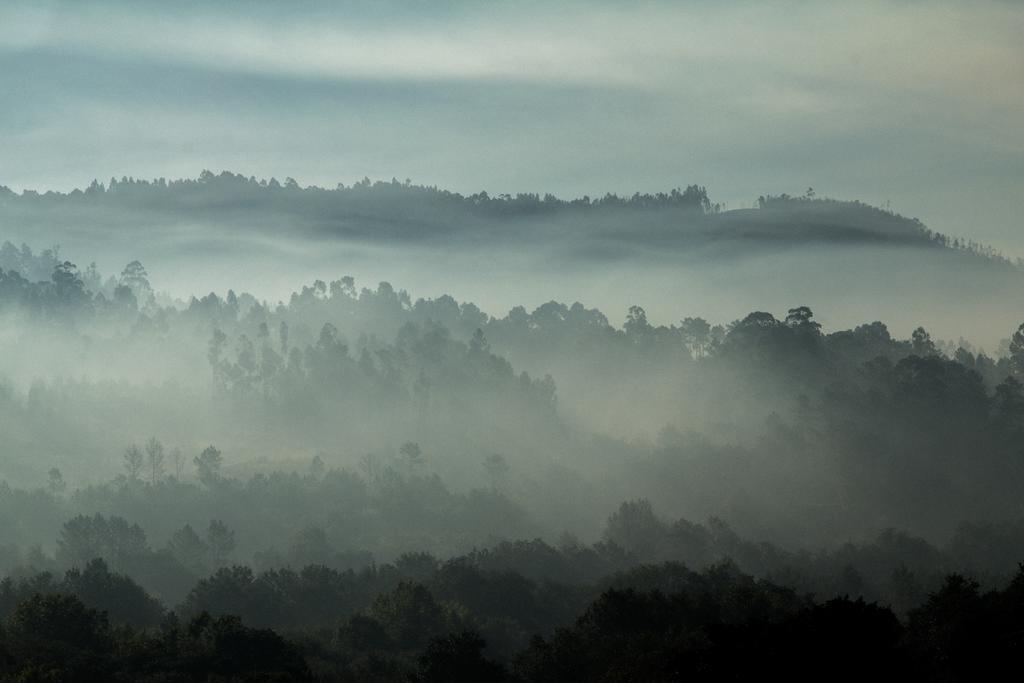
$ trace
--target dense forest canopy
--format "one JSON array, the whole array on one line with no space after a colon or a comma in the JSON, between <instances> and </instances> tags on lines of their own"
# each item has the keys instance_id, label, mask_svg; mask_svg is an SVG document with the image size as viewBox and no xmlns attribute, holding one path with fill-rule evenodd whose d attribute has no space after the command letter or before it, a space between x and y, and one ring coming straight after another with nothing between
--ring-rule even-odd
<instances>
[{"instance_id":1,"label":"dense forest canopy","mask_svg":"<svg viewBox=\"0 0 1024 683\"><path fill-rule=\"evenodd\" d=\"M75 488L146 480L139 467L125 473L121 455L149 440L182 460L152 465L149 486L198 481L191 459L210 444L228 453L224 465L234 477L264 476L284 463L301 468L313 458L367 478L388 471L438 479L463 491L494 485L499 472L504 496L526 507L522 517L554 539L561 533L596 534L593 514L574 505L585 499L600 510L641 494L676 515L727 517L745 531L803 548L899 526L941 542L964 520L1015 520L1017 513L1024 330L1011 328L998 351L986 353L964 341L936 341L922 326L902 340L879 321L846 330L825 330L807 306L795 306L782 318L760 311L732 321L688 317L668 325L654 325L640 305L630 306L620 326L596 309L550 301L531 312L518 306L499 318L449 296L418 300L387 283L361 289L351 277L315 282L276 306L233 291L177 303L154 292L144 265L133 260L115 278L61 260L57 247L40 253L6 244L0 250L11 269L0 271L0 307L6 321L2 415L10 456L3 476L13 486L41 486L54 468ZM31 273L51 263L50 279L33 282ZM32 544L32 534L10 541Z\"/></svg>"},{"instance_id":2,"label":"dense forest canopy","mask_svg":"<svg viewBox=\"0 0 1024 683\"><path fill-rule=\"evenodd\" d=\"M136 258L111 275L56 246L39 250L7 241L0 245L0 423L4 436L0 494L0 611L4 665L17 672L45 650L54 671L134 678L170 671L263 671L292 676L439 680L459 676L549 681L627 664L604 659L598 641L644 652L655 636L682 660L650 660L652 678L666 666L737 672L720 653L750 647L782 666L795 633L853 629L875 661L907 671L952 671L958 666L934 655L936 620L980 619L997 635L1018 598L1024 529L1019 500L1024 478L1024 322L1009 327L987 352L964 337L944 341L919 325L900 336L878 321L831 329L800 301L777 314L761 310L730 320L714 309L659 323L637 302L617 315L576 302L511 307L502 317L449 295L418 297L385 281L367 288L351 276L314 281L277 303L234 289L183 298L155 288L152 273ZM722 212L699 187L667 196L577 203L546 200L532 210L549 212L680 211L746 240L744 212ZM842 205L882 231L874 235L832 226L829 240L891 240L974 260L993 272L1016 274L1018 266L972 245L953 244L911 221L861 205ZM808 197L762 197L757 238L816 239L813 229L835 213L837 203ZM361 192L434 193L441 204L502 221L530 204L522 198L472 199L409 186L365 185L337 190L340 206ZM320 191L212 176L254 193ZM197 191L196 184L138 184L138 195ZM940 646L976 666L977 643L953 640ZM42 200L23 194L12 201L84 202L86 193ZM139 663L159 649L160 664ZM683 643L710 638L698 651Z\"/></svg>"},{"instance_id":3,"label":"dense forest canopy","mask_svg":"<svg viewBox=\"0 0 1024 683\"><path fill-rule=\"evenodd\" d=\"M865 666L954 677L1009 655L964 636L935 635L977 621L997 641L1017 626L1024 538L1019 496L1024 478L1024 314L996 335L967 327L954 342L901 318L902 334L879 320L842 327L798 299L776 313L761 309L732 318L726 305L662 320L637 300L619 311L554 300L495 311L449 294L422 298L383 280L371 288L351 275L316 280L276 302L238 288L186 296L159 288L160 274L135 257L111 272L59 246L37 249L7 240L0 245L0 429L4 435L0 491L0 673L22 672L40 660L57 676L144 678L203 672L361 680L562 680L599 678L618 667L657 681L679 670L749 675L727 652L758 652L765 672L785 669L798 642L815 638L828 656L866 655ZM403 183L366 183L330 190L205 173L198 181L118 181L65 195L4 194L0 215L47 221L65 210L101 241L131 229L174 233L158 217L196 212L246 239L290 214L289 238L436 241L463 248L465 240L570 243L567 224L580 239L702 254L735 263L737 248L770 254L810 248L880 248L973 268L1005 286L1024 271L992 250L932 233L919 223L867 205L802 196L761 197L757 209L726 211L696 186L665 194L564 201L552 197L460 195ZM592 258L607 264L621 257L610 251Z\"/></svg>"}]
</instances>

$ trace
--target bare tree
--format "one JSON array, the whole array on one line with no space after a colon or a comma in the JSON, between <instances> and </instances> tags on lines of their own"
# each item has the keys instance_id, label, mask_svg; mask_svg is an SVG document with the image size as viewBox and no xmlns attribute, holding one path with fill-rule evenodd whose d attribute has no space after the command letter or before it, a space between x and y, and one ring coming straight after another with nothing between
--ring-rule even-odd
<instances>
[{"instance_id":1,"label":"bare tree","mask_svg":"<svg viewBox=\"0 0 1024 683\"><path fill-rule=\"evenodd\" d=\"M180 448L176 447L170 453L170 458L174 468L175 479L181 480L186 462L186 457Z\"/></svg>"},{"instance_id":2,"label":"bare tree","mask_svg":"<svg viewBox=\"0 0 1024 683\"><path fill-rule=\"evenodd\" d=\"M133 482L138 481L139 477L144 465L144 457L142 452L136 444L131 444L126 450L123 457L124 466L129 480Z\"/></svg>"},{"instance_id":3,"label":"bare tree","mask_svg":"<svg viewBox=\"0 0 1024 683\"><path fill-rule=\"evenodd\" d=\"M505 481L509 471L509 466L504 456L496 453L487 456L483 461L483 465L492 488L495 490L500 490L504 487Z\"/></svg>"},{"instance_id":4,"label":"bare tree","mask_svg":"<svg viewBox=\"0 0 1024 683\"><path fill-rule=\"evenodd\" d=\"M163 476L165 471L164 463L165 457L164 446L155 437L151 437L147 442L145 448L147 460L147 464L150 475L150 482L155 485Z\"/></svg>"}]
</instances>

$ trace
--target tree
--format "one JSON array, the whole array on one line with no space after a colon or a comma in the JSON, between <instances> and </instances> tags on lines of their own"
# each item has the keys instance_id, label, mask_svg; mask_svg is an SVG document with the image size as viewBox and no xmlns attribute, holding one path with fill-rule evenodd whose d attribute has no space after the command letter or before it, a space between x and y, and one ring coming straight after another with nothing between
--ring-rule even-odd
<instances>
[{"instance_id":1,"label":"tree","mask_svg":"<svg viewBox=\"0 0 1024 683\"><path fill-rule=\"evenodd\" d=\"M119 284L130 289L136 300L142 307L146 307L152 303L154 298L152 288L148 279L148 274L145 268L138 260L134 260L125 266L120 276Z\"/></svg>"},{"instance_id":2,"label":"tree","mask_svg":"<svg viewBox=\"0 0 1024 683\"><path fill-rule=\"evenodd\" d=\"M667 530L665 524L655 516L650 502L644 498L639 500L623 502L618 510L609 517L603 536L606 541L612 542L629 551L637 554L641 559L652 558L662 544Z\"/></svg>"},{"instance_id":3,"label":"tree","mask_svg":"<svg viewBox=\"0 0 1024 683\"><path fill-rule=\"evenodd\" d=\"M350 618L348 622L339 629L338 640L346 648L359 652L379 651L392 648L393 643L384 628L379 621L371 617L357 613Z\"/></svg>"},{"instance_id":4,"label":"tree","mask_svg":"<svg viewBox=\"0 0 1024 683\"><path fill-rule=\"evenodd\" d=\"M1005 428L1012 430L1024 428L1024 385L1013 376L1007 376L1003 382L996 386L992 402L993 416L997 424Z\"/></svg>"},{"instance_id":5,"label":"tree","mask_svg":"<svg viewBox=\"0 0 1024 683\"><path fill-rule=\"evenodd\" d=\"M170 454L171 461L174 467L175 478L180 481L183 473L186 459L186 457L181 449L177 447L175 447Z\"/></svg>"},{"instance_id":6,"label":"tree","mask_svg":"<svg viewBox=\"0 0 1024 683\"><path fill-rule=\"evenodd\" d=\"M57 467L49 469L47 487L51 494L56 496L62 494L66 487L61 471Z\"/></svg>"},{"instance_id":7,"label":"tree","mask_svg":"<svg viewBox=\"0 0 1024 683\"><path fill-rule=\"evenodd\" d=\"M69 261L64 261L56 266L51 277L58 304L72 306L79 305L89 300L89 295L86 291L83 283L78 274L77 266Z\"/></svg>"},{"instance_id":8,"label":"tree","mask_svg":"<svg viewBox=\"0 0 1024 683\"><path fill-rule=\"evenodd\" d=\"M163 445L153 436L147 442L145 447L147 462L147 468L150 474L150 482L154 485L163 477L165 470L164 466L165 454Z\"/></svg>"},{"instance_id":9,"label":"tree","mask_svg":"<svg viewBox=\"0 0 1024 683\"><path fill-rule=\"evenodd\" d=\"M151 553L144 531L136 524L129 524L125 519L115 516L107 517L97 514L91 517L80 515L66 522L61 529L56 556L58 563L68 566L84 566L89 561L97 557L103 557L119 570L135 567Z\"/></svg>"},{"instance_id":10,"label":"tree","mask_svg":"<svg viewBox=\"0 0 1024 683\"><path fill-rule=\"evenodd\" d=\"M355 282L353 276L344 276L339 280L330 282L329 288L332 299L350 298L354 299L356 297Z\"/></svg>"},{"instance_id":11,"label":"tree","mask_svg":"<svg viewBox=\"0 0 1024 683\"><path fill-rule=\"evenodd\" d=\"M226 370L225 366L227 362L222 357L227 340L227 336L218 328L214 328L208 346L207 357L210 364L214 379L215 389L222 391L226 388Z\"/></svg>"},{"instance_id":12,"label":"tree","mask_svg":"<svg viewBox=\"0 0 1024 683\"><path fill-rule=\"evenodd\" d=\"M484 458L483 465L489 481L493 489L498 490L502 488L509 471L509 466L504 456L500 454L491 454Z\"/></svg>"},{"instance_id":13,"label":"tree","mask_svg":"<svg viewBox=\"0 0 1024 683\"><path fill-rule=\"evenodd\" d=\"M403 444L399 449L399 453L403 460L409 468L415 468L423 464L424 460L422 455L422 451L418 443L410 441Z\"/></svg>"},{"instance_id":14,"label":"tree","mask_svg":"<svg viewBox=\"0 0 1024 683\"><path fill-rule=\"evenodd\" d=\"M313 679L312 674L307 668L299 649L272 630L246 627L238 616L230 615L215 617L203 613L191 620L185 631L193 642L187 648L203 657L196 668L204 672L204 677L215 680L296 681Z\"/></svg>"},{"instance_id":15,"label":"tree","mask_svg":"<svg viewBox=\"0 0 1024 683\"><path fill-rule=\"evenodd\" d=\"M437 558L429 552L404 552L397 558L392 563L400 575L421 582L427 582L436 574L439 564Z\"/></svg>"},{"instance_id":16,"label":"tree","mask_svg":"<svg viewBox=\"0 0 1024 683\"><path fill-rule=\"evenodd\" d=\"M1011 372L1016 376L1024 377L1024 323L1022 323L1011 337L1008 348Z\"/></svg>"},{"instance_id":17,"label":"tree","mask_svg":"<svg viewBox=\"0 0 1024 683\"><path fill-rule=\"evenodd\" d=\"M788 329L770 313L762 311L755 311L743 318L730 324L728 332L723 341L723 348L747 354L760 350L779 348L780 332Z\"/></svg>"},{"instance_id":18,"label":"tree","mask_svg":"<svg viewBox=\"0 0 1024 683\"><path fill-rule=\"evenodd\" d=\"M95 262L91 262L81 275L81 279L86 290L94 294L99 293L102 289L102 278Z\"/></svg>"},{"instance_id":19,"label":"tree","mask_svg":"<svg viewBox=\"0 0 1024 683\"><path fill-rule=\"evenodd\" d=\"M631 337L644 335L650 332L652 328L647 319L645 310L641 306L634 305L629 308L624 326L625 333Z\"/></svg>"},{"instance_id":20,"label":"tree","mask_svg":"<svg viewBox=\"0 0 1024 683\"><path fill-rule=\"evenodd\" d=\"M322 479L326 471L326 466L322 457L319 454L314 456L310 464L309 470L309 474L311 478L317 481Z\"/></svg>"},{"instance_id":21,"label":"tree","mask_svg":"<svg viewBox=\"0 0 1024 683\"><path fill-rule=\"evenodd\" d=\"M335 553L327 537L326 532L319 526L309 526L300 530L293 539L288 551L289 559L293 566L299 567L311 565L328 565Z\"/></svg>"},{"instance_id":22,"label":"tree","mask_svg":"<svg viewBox=\"0 0 1024 683\"><path fill-rule=\"evenodd\" d=\"M953 359L965 367L974 368L976 363L976 359L973 353L972 353L961 343L955 351L953 355Z\"/></svg>"},{"instance_id":23,"label":"tree","mask_svg":"<svg viewBox=\"0 0 1024 683\"><path fill-rule=\"evenodd\" d=\"M371 610L371 615L381 623L391 640L401 648L412 649L422 647L432 638L450 632L457 622L457 616L437 601L431 592L424 585L402 581L394 590L377 596Z\"/></svg>"},{"instance_id":24,"label":"tree","mask_svg":"<svg viewBox=\"0 0 1024 683\"><path fill-rule=\"evenodd\" d=\"M918 327L913 331L911 339L912 349L914 354L922 357L938 355L937 349L928 332L922 327Z\"/></svg>"},{"instance_id":25,"label":"tree","mask_svg":"<svg viewBox=\"0 0 1024 683\"><path fill-rule=\"evenodd\" d=\"M287 357L289 345L289 328L286 321L282 320L279 326L279 330L278 331L279 335L280 353L282 357Z\"/></svg>"},{"instance_id":26,"label":"tree","mask_svg":"<svg viewBox=\"0 0 1024 683\"><path fill-rule=\"evenodd\" d=\"M698 317L686 317L681 322L680 328L684 342L692 354L697 358L703 358L711 341L711 326L705 319Z\"/></svg>"},{"instance_id":27,"label":"tree","mask_svg":"<svg viewBox=\"0 0 1024 683\"><path fill-rule=\"evenodd\" d=\"M77 596L63 594L37 594L18 605L8 620L6 628L11 639L25 643L36 643L43 647L51 640L74 647L95 651L106 649L109 643L109 624L104 613L86 607Z\"/></svg>"},{"instance_id":28,"label":"tree","mask_svg":"<svg viewBox=\"0 0 1024 683\"><path fill-rule=\"evenodd\" d=\"M222 454L218 449L210 445L198 456L193 459L196 466L199 479L206 486L212 486L219 482L222 463Z\"/></svg>"},{"instance_id":29,"label":"tree","mask_svg":"<svg viewBox=\"0 0 1024 683\"><path fill-rule=\"evenodd\" d=\"M211 520L207 532L207 537L206 542L209 549L212 564L216 567L222 566L227 560L236 545L234 531L230 530L221 520Z\"/></svg>"},{"instance_id":30,"label":"tree","mask_svg":"<svg viewBox=\"0 0 1024 683\"><path fill-rule=\"evenodd\" d=\"M809 307L805 306L800 306L789 310L785 322L785 324L797 331L815 334L819 332L821 325L813 320L813 313Z\"/></svg>"},{"instance_id":31,"label":"tree","mask_svg":"<svg viewBox=\"0 0 1024 683\"><path fill-rule=\"evenodd\" d=\"M144 457L142 452L137 445L131 444L126 450L123 457L125 469L129 482L137 482L144 465Z\"/></svg>"},{"instance_id":32,"label":"tree","mask_svg":"<svg viewBox=\"0 0 1024 683\"><path fill-rule=\"evenodd\" d=\"M471 356L479 356L489 354L490 347L481 328L477 328L474 333L472 338L469 343L469 351Z\"/></svg>"},{"instance_id":33,"label":"tree","mask_svg":"<svg viewBox=\"0 0 1024 683\"><path fill-rule=\"evenodd\" d=\"M367 453L358 460L357 465L367 483L374 484L380 479L381 469L381 465L378 457L371 453Z\"/></svg>"},{"instance_id":34,"label":"tree","mask_svg":"<svg viewBox=\"0 0 1024 683\"><path fill-rule=\"evenodd\" d=\"M485 681L498 682L506 679L506 672L500 664L487 659L481 653L487 643L476 633L467 631L460 634L451 634L441 638L433 639L418 659L418 670L414 680L423 683L445 683L453 681Z\"/></svg>"},{"instance_id":35,"label":"tree","mask_svg":"<svg viewBox=\"0 0 1024 683\"><path fill-rule=\"evenodd\" d=\"M192 572L199 575L205 574L207 567L207 559L210 549L190 525L187 524L173 534L168 544L168 548L173 556L183 565Z\"/></svg>"},{"instance_id":36,"label":"tree","mask_svg":"<svg viewBox=\"0 0 1024 683\"><path fill-rule=\"evenodd\" d=\"M949 574L939 589L929 594L925 603L910 611L908 618L910 630L914 637L921 640L925 651L949 660L948 664L954 669L964 669L954 679L966 680L971 677L966 675L971 667L963 659L964 653L978 647L980 618L984 602L979 590L979 583L960 574Z\"/></svg>"},{"instance_id":37,"label":"tree","mask_svg":"<svg viewBox=\"0 0 1024 683\"><path fill-rule=\"evenodd\" d=\"M130 624L137 627L156 627L163 616L164 611L159 601L152 597L140 586L128 576L111 572L103 559L97 558L87 563L83 569L72 568L65 575L63 589L77 596L90 607L102 609L116 622Z\"/></svg>"},{"instance_id":38,"label":"tree","mask_svg":"<svg viewBox=\"0 0 1024 683\"><path fill-rule=\"evenodd\" d=\"M114 303L120 308L130 312L136 312L138 308L138 303L136 298L130 287L123 285L117 285L114 290L113 295Z\"/></svg>"}]
</instances>

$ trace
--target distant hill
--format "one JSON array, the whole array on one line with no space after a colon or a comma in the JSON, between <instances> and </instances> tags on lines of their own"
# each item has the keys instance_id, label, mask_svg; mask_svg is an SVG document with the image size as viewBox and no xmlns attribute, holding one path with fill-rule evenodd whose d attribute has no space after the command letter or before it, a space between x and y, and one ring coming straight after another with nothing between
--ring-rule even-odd
<instances>
[{"instance_id":1,"label":"distant hill","mask_svg":"<svg viewBox=\"0 0 1024 683\"><path fill-rule=\"evenodd\" d=\"M125 177L67 193L26 191L19 194L0 186L0 229L28 229L49 238L78 233L93 234L131 232L192 222L282 236L299 235L376 242L465 242L469 244L560 241L568 240L592 254L651 249L691 251L705 247L732 250L754 243L777 247L807 244L880 244L956 248L1003 265L1021 266L990 248L931 232L919 221L858 202L782 195L759 198L759 208L727 211L710 199L705 188L696 184L662 193L561 199L549 194L462 194L396 180L387 182L364 180L353 185L331 188L303 187L293 180L262 180L228 172L217 174L205 171L195 179L149 181Z\"/></svg>"}]
</instances>

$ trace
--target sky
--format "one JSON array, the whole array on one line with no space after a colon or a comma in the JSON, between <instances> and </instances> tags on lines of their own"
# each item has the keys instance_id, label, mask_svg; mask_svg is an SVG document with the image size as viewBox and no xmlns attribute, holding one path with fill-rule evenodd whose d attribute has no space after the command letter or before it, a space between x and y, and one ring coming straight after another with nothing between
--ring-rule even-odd
<instances>
[{"instance_id":1,"label":"sky","mask_svg":"<svg viewBox=\"0 0 1024 683\"><path fill-rule=\"evenodd\" d=\"M549 192L569 196L663 190L697 182L730 208L752 206L760 194L800 194L810 186L820 195L867 201L921 219L932 229L996 245L1012 256L1024 256L1024 3L918 1L835 3L785 2L334 2L20 2L0 1L0 186L68 190L108 177L196 177L203 168L324 185L395 177L463 192Z\"/></svg>"}]
</instances>

